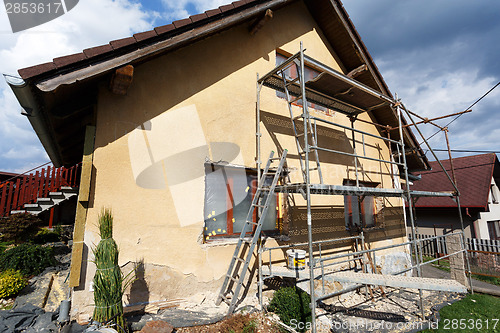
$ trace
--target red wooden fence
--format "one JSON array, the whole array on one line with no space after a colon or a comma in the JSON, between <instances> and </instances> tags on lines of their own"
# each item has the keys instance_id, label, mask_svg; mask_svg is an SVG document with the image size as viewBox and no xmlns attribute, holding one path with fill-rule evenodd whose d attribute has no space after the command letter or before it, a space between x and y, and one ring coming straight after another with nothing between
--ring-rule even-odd
<instances>
[{"instance_id":1,"label":"red wooden fence","mask_svg":"<svg viewBox=\"0 0 500 333\"><path fill-rule=\"evenodd\" d=\"M22 174L1 183L0 184L0 217L5 217L10 215L11 211L22 210L25 204L35 203L37 198L48 197L49 192L55 192L60 190L62 186L78 187L78 185L81 163L69 168L62 167L56 168L49 166L40 169L28 174Z\"/></svg>"}]
</instances>

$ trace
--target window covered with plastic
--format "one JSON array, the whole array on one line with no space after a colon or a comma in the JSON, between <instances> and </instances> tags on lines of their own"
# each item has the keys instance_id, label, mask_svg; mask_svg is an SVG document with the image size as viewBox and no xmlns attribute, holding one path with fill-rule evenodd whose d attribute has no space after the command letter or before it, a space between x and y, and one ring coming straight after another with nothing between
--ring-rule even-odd
<instances>
[{"instance_id":1,"label":"window covered with plastic","mask_svg":"<svg viewBox=\"0 0 500 333\"><path fill-rule=\"evenodd\" d=\"M242 167L237 167L210 163L205 164L205 198L204 215L205 221L204 232L205 240L208 241L225 237L234 237L239 235L242 230L250 208L253 197L257 188L257 176L256 171ZM273 196L261 229L265 232L277 232L276 205L276 194L270 194ZM252 222L257 222L257 212L255 211L251 217ZM272 182L271 176L266 182Z\"/></svg>"}]
</instances>

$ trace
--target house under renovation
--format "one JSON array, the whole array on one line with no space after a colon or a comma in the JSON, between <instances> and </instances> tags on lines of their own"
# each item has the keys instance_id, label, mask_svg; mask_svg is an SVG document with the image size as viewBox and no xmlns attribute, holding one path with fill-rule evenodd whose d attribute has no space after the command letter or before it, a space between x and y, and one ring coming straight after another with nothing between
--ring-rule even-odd
<instances>
[{"instance_id":1,"label":"house under renovation","mask_svg":"<svg viewBox=\"0 0 500 333\"><path fill-rule=\"evenodd\" d=\"M410 279L387 282L368 280L384 274L400 274L412 271L411 253L416 243L407 241L405 218L414 219L405 215L404 202L414 196L453 196L458 193L414 192L406 187L409 171L429 169L429 165L403 115L413 122L412 115L393 97L339 0L241 0L155 29L18 71L23 80L9 82L54 165L82 164L70 276L73 315L92 313L92 280L95 270L90 250L99 239L96 222L102 207L112 208L115 223L114 237L120 249L120 265L133 267L138 261L144 265L144 289L134 290L150 302L213 292L218 303L227 302L231 313L239 303L246 287L262 289L265 279L277 276L303 277L310 292L316 288L314 280L322 277L333 267L363 266L363 273L335 275L334 279L354 291L361 284L385 284L422 288L434 285ZM311 292L313 315L317 301L348 291L343 288L329 292ZM466 291L464 285L450 281L436 285L435 290ZM284 267L291 248L304 249L291 254L297 266L295 270ZM244 285L245 278L260 283ZM373 258L360 264L367 253Z\"/></svg>"}]
</instances>

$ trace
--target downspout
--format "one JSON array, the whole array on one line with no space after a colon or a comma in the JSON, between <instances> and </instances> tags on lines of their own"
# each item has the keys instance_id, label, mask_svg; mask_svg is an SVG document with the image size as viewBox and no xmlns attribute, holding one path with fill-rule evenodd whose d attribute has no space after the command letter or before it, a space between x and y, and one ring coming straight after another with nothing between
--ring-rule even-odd
<instances>
[{"instance_id":1,"label":"downspout","mask_svg":"<svg viewBox=\"0 0 500 333\"><path fill-rule=\"evenodd\" d=\"M19 103L24 110L20 113L26 116L44 148L55 167L60 167L62 164L62 159L56 148L56 145L53 138L48 131L48 124L41 110L41 106L37 101L35 96L29 84L22 79L17 77L6 75L4 73L5 80L11 88Z\"/></svg>"}]
</instances>

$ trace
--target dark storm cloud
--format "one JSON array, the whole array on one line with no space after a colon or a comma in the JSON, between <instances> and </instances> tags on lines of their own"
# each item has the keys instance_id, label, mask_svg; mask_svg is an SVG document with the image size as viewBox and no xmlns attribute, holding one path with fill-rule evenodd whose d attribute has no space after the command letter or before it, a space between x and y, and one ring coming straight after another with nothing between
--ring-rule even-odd
<instances>
[{"instance_id":1,"label":"dark storm cloud","mask_svg":"<svg viewBox=\"0 0 500 333\"><path fill-rule=\"evenodd\" d=\"M465 0L344 0L344 5L368 49L393 92L399 92L406 105L414 111L428 117L447 114L464 110L495 84L500 81L500 0L481 0L477 1ZM473 108L473 112L463 116L450 125L450 138L452 147L470 149L500 150L500 144L498 138L500 134L500 86ZM441 148L445 146L442 132L429 141L434 148ZM437 130L431 126L427 125L421 128L427 138ZM452 118L436 121L444 127Z\"/></svg>"}]
</instances>

